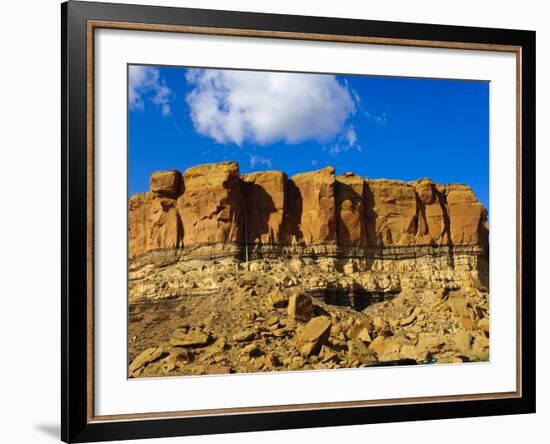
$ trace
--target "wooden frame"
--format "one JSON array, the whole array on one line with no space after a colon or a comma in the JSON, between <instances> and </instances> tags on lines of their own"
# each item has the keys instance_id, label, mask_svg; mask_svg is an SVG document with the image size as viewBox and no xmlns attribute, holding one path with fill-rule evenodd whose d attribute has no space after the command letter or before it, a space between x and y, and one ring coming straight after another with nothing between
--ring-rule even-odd
<instances>
[{"instance_id":1,"label":"wooden frame","mask_svg":"<svg viewBox=\"0 0 550 444\"><path fill-rule=\"evenodd\" d=\"M535 412L535 176L535 32L310 17L80 2L71 1L62 5L62 298L62 439L67 442L76 442L339 425ZM514 52L517 60L517 235L517 353L517 391L508 393L476 394L455 396L262 407L107 416L94 416L93 356L94 320L93 294L94 176L94 93L93 89L94 61L93 35L98 28L292 39Z\"/></svg>"}]
</instances>

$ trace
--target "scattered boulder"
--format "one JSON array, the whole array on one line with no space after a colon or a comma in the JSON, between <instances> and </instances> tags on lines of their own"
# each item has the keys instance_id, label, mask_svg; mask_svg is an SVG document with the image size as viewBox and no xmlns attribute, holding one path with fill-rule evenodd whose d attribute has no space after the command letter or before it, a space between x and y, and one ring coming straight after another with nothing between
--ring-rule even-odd
<instances>
[{"instance_id":1,"label":"scattered boulder","mask_svg":"<svg viewBox=\"0 0 550 444\"><path fill-rule=\"evenodd\" d=\"M254 331L250 330L246 330L236 334L233 336L233 340L237 342L246 342L250 341L254 339L256 335Z\"/></svg>"},{"instance_id":2,"label":"scattered boulder","mask_svg":"<svg viewBox=\"0 0 550 444\"><path fill-rule=\"evenodd\" d=\"M192 329L188 331L182 330L176 330L172 335L170 339L170 345L177 347L203 347L209 344L211 338L209 334L205 333L200 330L196 329Z\"/></svg>"},{"instance_id":3,"label":"scattered boulder","mask_svg":"<svg viewBox=\"0 0 550 444\"><path fill-rule=\"evenodd\" d=\"M311 297L301 292L296 292L290 297L288 305L288 314L291 318L299 320L305 322L309 321L314 315L314 309Z\"/></svg>"},{"instance_id":4,"label":"scattered boulder","mask_svg":"<svg viewBox=\"0 0 550 444\"><path fill-rule=\"evenodd\" d=\"M312 319L307 323L300 333L297 334L295 338L295 345L297 349L302 355L307 356L315 355L319 353L321 346L327 344L330 334L330 329L332 324L330 318L324 316L320 316Z\"/></svg>"},{"instance_id":5,"label":"scattered boulder","mask_svg":"<svg viewBox=\"0 0 550 444\"><path fill-rule=\"evenodd\" d=\"M354 325L349 329L348 334L349 339L356 339L360 341L370 343L372 340L370 333L372 329L371 323L367 321L362 322Z\"/></svg>"},{"instance_id":6,"label":"scattered boulder","mask_svg":"<svg viewBox=\"0 0 550 444\"><path fill-rule=\"evenodd\" d=\"M164 357L169 354L160 346L158 347L152 347L145 350L136 357L132 362L129 367L130 375L131 375L143 367Z\"/></svg>"},{"instance_id":7,"label":"scattered boulder","mask_svg":"<svg viewBox=\"0 0 550 444\"><path fill-rule=\"evenodd\" d=\"M361 364L365 365L369 365L377 362L378 361L375 353L365 345L363 341L357 340L353 340L348 342L348 353L347 357L348 363L352 363L357 361Z\"/></svg>"}]
</instances>

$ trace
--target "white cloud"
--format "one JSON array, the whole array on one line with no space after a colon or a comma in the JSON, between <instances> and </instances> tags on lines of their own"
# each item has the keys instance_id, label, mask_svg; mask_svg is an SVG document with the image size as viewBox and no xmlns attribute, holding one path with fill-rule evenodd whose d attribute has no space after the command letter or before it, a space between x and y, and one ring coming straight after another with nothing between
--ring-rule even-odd
<instances>
[{"instance_id":1,"label":"white cloud","mask_svg":"<svg viewBox=\"0 0 550 444\"><path fill-rule=\"evenodd\" d=\"M345 137L347 144L347 145L351 147L355 145L357 141L357 134L355 130L351 125L346 131L345 133Z\"/></svg>"},{"instance_id":2,"label":"white cloud","mask_svg":"<svg viewBox=\"0 0 550 444\"><path fill-rule=\"evenodd\" d=\"M159 107L163 116L167 116L171 115L171 109L170 104L174 99L174 94L161 77L158 69L146 66L133 65L129 67L129 105L130 109L143 110L145 105L145 97L155 105Z\"/></svg>"},{"instance_id":3,"label":"white cloud","mask_svg":"<svg viewBox=\"0 0 550 444\"><path fill-rule=\"evenodd\" d=\"M249 155L250 167L252 168L256 168L256 166L261 165L262 165L268 168L272 168L272 162L270 158L267 158L255 155Z\"/></svg>"},{"instance_id":4,"label":"white cloud","mask_svg":"<svg viewBox=\"0 0 550 444\"><path fill-rule=\"evenodd\" d=\"M191 110L191 117L196 130L220 143L234 143L238 145L249 142L263 145L280 141L292 144L310 140L321 142L328 142L345 131L347 119L356 112L356 101L353 91L344 83L339 82L335 76L327 75L241 71L189 69L186 78L193 88L186 98Z\"/></svg>"},{"instance_id":5,"label":"white cloud","mask_svg":"<svg viewBox=\"0 0 550 444\"><path fill-rule=\"evenodd\" d=\"M344 130L338 138L337 142L329 146L323 147L323 151L327 152L334 157L338 155L342 152L346 152L352 149L362 152L362 147L357 142L358 138L357 134L353 125L348 125Z\"/></svg>"}]
</instances>

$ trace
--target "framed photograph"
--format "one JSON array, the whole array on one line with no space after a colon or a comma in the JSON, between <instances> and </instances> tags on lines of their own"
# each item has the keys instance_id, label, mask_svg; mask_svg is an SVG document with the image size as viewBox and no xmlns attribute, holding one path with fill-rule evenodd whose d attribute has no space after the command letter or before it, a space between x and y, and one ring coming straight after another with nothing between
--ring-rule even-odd
<instances>
[{"instance_id":1,"label":"framed photograph","mask_svg":"<svg viewBox=\"0 0 550 444\"><path fill-rule=\"evenodd\" d=\"M69 1L62 5L62 440L80 442L526 413L535 412L535 32L525 31Z\"/></svg>"}]
</instances>

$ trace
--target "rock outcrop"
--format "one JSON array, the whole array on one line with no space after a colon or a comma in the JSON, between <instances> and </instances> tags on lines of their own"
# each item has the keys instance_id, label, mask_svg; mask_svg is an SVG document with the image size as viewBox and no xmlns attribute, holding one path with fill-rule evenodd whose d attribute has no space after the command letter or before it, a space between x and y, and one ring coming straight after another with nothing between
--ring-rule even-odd
<instances>
[{"instance_id":1,"label":"rock outcrop","mask_svg":"<svg viewBox=\"0 0 550 444\"><path fill-rule=\"evenodd\" d=\"M336 194L337 222L338 228L337 235L339 245L355 247L365 247L367 244L367 227L366 223L364 198L365 182L362 178L351 173L347 173L337 177L335 190Z\"/></svg>"},{"instance_id":2,"label":"rock outcrop","mask_svg":"<svg viewBox=\"0 0 550 444\"><path fill-rule=\"evenodd\" d=\"M487 212L466 184L439 185L425 178L410 182L382 179L366 179L349 172L336 176L332 167L288 177L279 170L241 174L235 161L195 166L182 173L173 170L152 174L149 191L129 198L129 377L357 367L381 364L486 361L489 357L489 285Z\"/></svg>"},{"instance_id":3,"label":"rock outcrop","mask_svg":"<svg viewBox=\"0 0 550 444\"><path fill-rule=\"evenodd\" d=\"M244 194L246 209L246 242L253 244L267 245L279 244L283 242L284 219L286 206L287 180L286 174L278 171L267 171L247 174L242 176Z\"/></svg>"},{"instance_id":4,"label":"rock outcrop","mask_svg":"<svg viewBox=\"0 0 550 444\"><path fill-rule=\"evenodd\" d=\"M452 242L459 244L475 244L486 245L488 241L487 212L483 205L478 202L471 188L466 185L454 184L446 187L446 197L448 208L450 223L450 233Z\"/></svg>"},{"instance_id":5,"label":"rock outcrop","mask_svg":"<svg viewBox=\"0 0 550 444\"><path fill-rule=\"evenodd\" d=\"M238 164L234 162L222 162L224 163L201 165L188 169L183 176L183 191L178 198L177 205L183 226L184 234L184 245L189 246L207 244L228 244L243 241L243 233L244 201Z\"/></svg>"},{"instance_id":6,"label":"rock outcrop","mask_svg":"<svg viewBox=\"0 0 550 444\"><path fill-rule=\"evenodd\" d=\"M417 244L418 220L418 212L417 197L413 186L405 182L393 180L368 180L366 194L366 222L369 234L368 239L369 245L382 246L405 246Z\"/></svg>"},{"instance_id":7,"label":"rock outcrop","mask_svg":"<svg viewBox=\"0 0 550 444\"><path fill-rule=\"evenodd\" d=\"M321 170L305 173L298 174L293 176L292 180L300 196L301 204L301 214L293 216L299 221L299 227L300 233L297 239L302 241L306 244L329 244L337 242L336 227L335 177L334 175L335 171L333 167L327 167Z\"/></svg>"},{"instance_id":8,"label":"rock outcrop","mask_svg":"<svg viewBox=\"0 0 550 444\"><path fill-rule=\"evenodd\" d=\"M470 187L461 184L439 185L426 178L411 182L382 179L364 179L349 172L336 177L332 167L296 175L289 179L283 172L271 171L240 175L238 165L234 162L194 166L181 174L176 171L158 172L151 177L151 190L131 197L129 203L129 251L131 260L146 260L166 257L207 259L217 257L237 257L242 259L303 257L328 258L319 265L327 271L339 269L347 274L359 271L372 271L393 273L386 280L389 284L373 282L370 274L360 276L360 285L365 288L395 288L403 273L419 272L423 280L460 281L471 276L488 286L488 233L486 209L479 203Z\"/></svg>"},{"instance_id":9,"label":"rock outcrop","mask_svg":"<svg viewBox=\"0 0 550 444\"><path fill-rule=\"evenodd\" d=\"M300 252L299 247L315 246L314 253L336 253L336 247L353 248L355 255L363 256L374 249L397 247L474 245L486 250L488 245L487 212L468 185L454 184L443 186L426 179L409 182L381 179L364 179L349 172L337 177L332 167L296 175L290 179L280 171L268 171L240 175L238 164L233 162L194 166L181 174L176 171L157 172L151 176L151 191L131 196L129 205L130 257L135 257L152 250L177 249L190 253L197 251L197 246L209 246L209 252L233 253L241 251L246 243L257 255L264 251L284 253Z\"/></svg>"}]
</instances>

